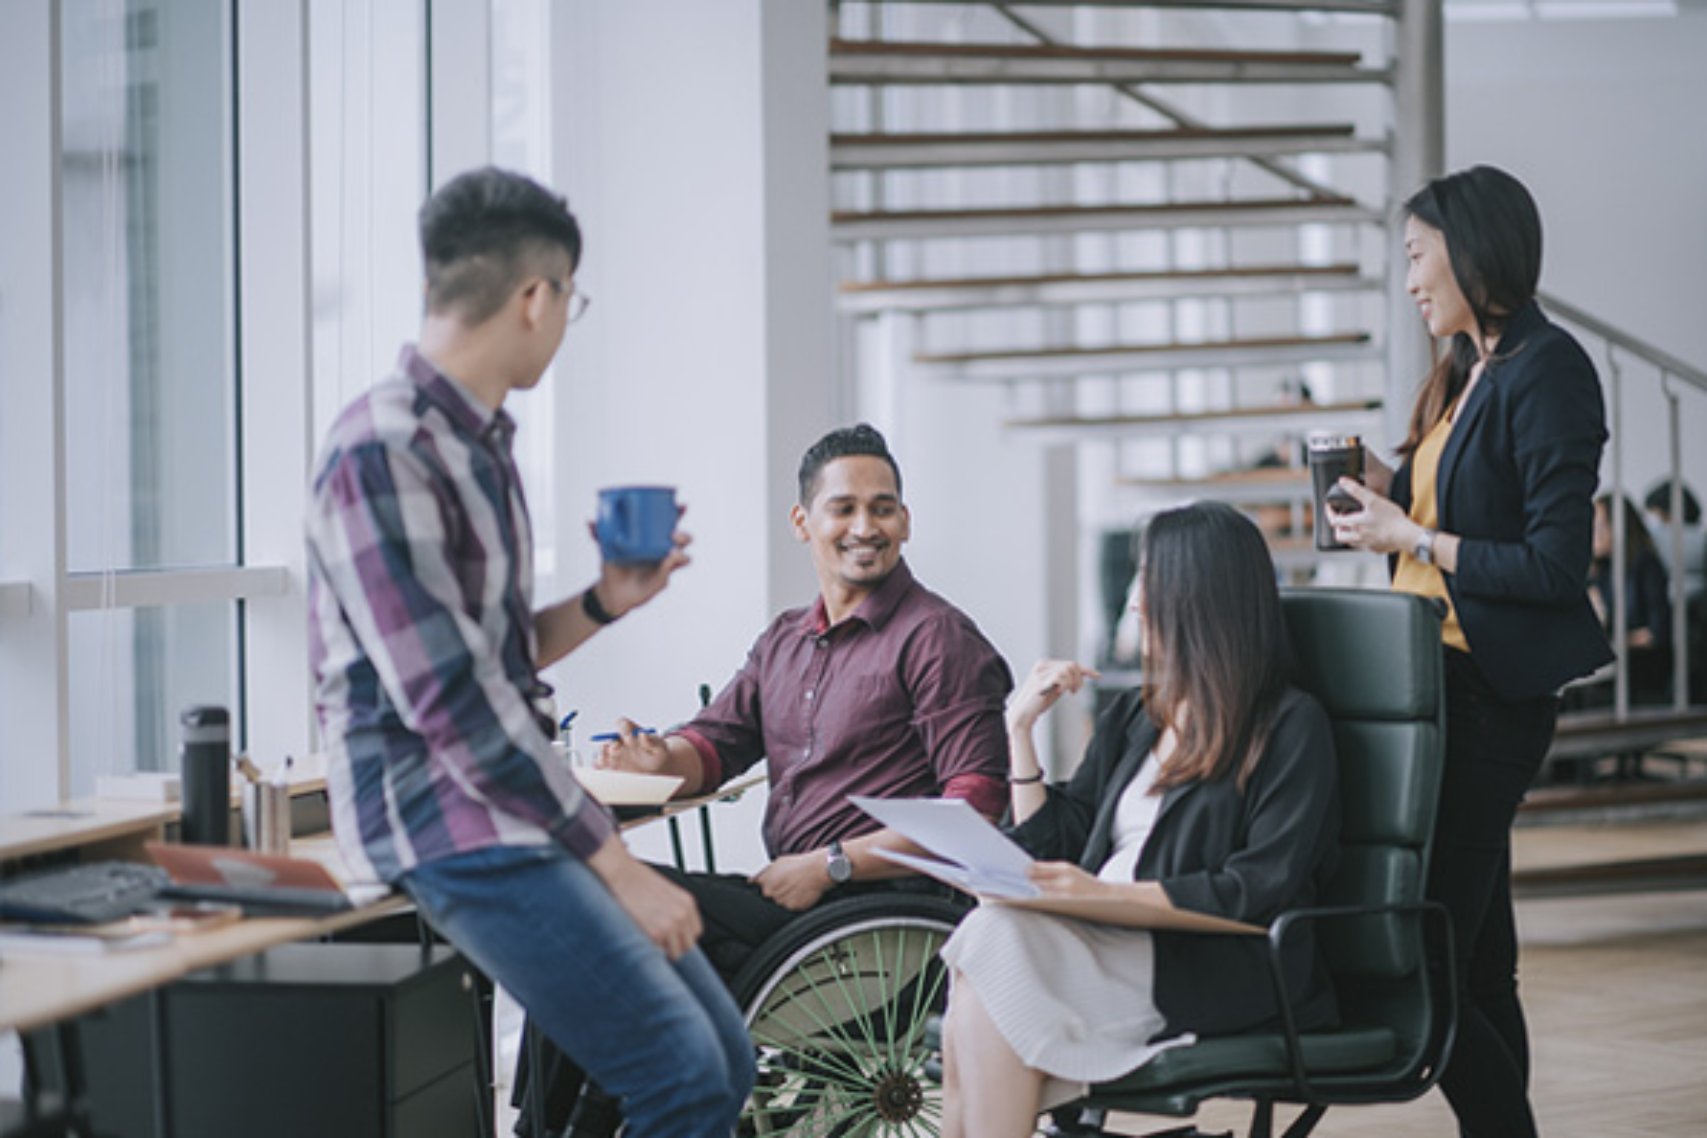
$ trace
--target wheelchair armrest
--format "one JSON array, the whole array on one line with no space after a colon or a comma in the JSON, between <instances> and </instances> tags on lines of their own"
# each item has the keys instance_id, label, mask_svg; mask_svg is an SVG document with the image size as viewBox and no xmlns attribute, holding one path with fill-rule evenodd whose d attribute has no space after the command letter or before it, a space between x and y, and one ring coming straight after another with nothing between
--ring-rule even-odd
<instances>
[{"instance_id":1,"label":"wheelchair armrest","mask_svg":"<svg viewBox=\"0 0 1707 1138\"><path fill-rule=\"evenodd\" d=\"M1301 1044L1282 964L1281 952L1288 935L1295 926L1311 922L1411 913L1420 913L1425 921L1437 921L1444 946L1445 978L1448 1011L1441 1056L1449 1054L1456 1032L1456 964L1452 950L1453 929L1450 914L1439 902L1424 900L1373 905L1318 906L1285 911L1272 922L1267 933L1267 958L1270 980L1280 1011L1288 1061L1299 1102L1312 1103L1317 1101L1304 1068Z\"/></svg>"}]
</instances>

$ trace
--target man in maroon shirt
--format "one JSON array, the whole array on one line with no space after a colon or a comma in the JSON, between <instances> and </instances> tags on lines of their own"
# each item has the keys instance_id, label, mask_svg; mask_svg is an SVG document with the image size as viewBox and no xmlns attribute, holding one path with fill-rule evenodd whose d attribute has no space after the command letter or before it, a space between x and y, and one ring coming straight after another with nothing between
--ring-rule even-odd
<instances>
[{"instance_id":1,"label":"man in maroon shirt","mask_svg":"<svg viewBox=\"0 0 1707 1138\"><path fill-rule=\"evenodd\" d=\"M813 604L781 613L754 643L744 665L716 699L689 723L662 736L639 734L632 720L620 720L620 736L600 753L601 766L682 776L678 798L708 792L763 759L771 786L762 832L770 862L753 876L668 873L697 898L704 928L699 946L728 981L759 944L825 898L883 889L943 889L875 854L879 848L925 854L851 805L848 795L962 797L992 821L1006 808L1009 756L1003 706L1014 684L1008 666L965 614L917 582L900 555L911 529L898 467L879 431L864 424L830 432L806 451L799 469L799 498L790 515L797 538L810 549L821 590ZM611 1101L589 1086L568 1133L576 1137L613 1134L619 1118ZM565 1064L547 1076L547 1121L574 1101L580 1078Z\"/></svg>"},{"instance_id":2,"label":"man in maroon shirt","mask_svg":"<svg viewBox=\"0 0 1707 1138\"><path fill-rule=\"evenodd\" d=\"M601 765L682 776L681 797L706 792L764 759L771 788L762 831L770 863L751 877L683 875L699 902L706 927L700 945L726 979L734 975L754 947L833 891L839 895L918 878L874 852L880 848L925 853L875 822L848 801L849 795L961 797L994 821L1007 803L1008 751L1002 710L1013 681L1005 662L966 615L916 581L901 556L911 528L897 465L880 432L864 424L831 432L806 451L799 470L799 500L790 513L796 536L810 551L821 589L815 603L779 615L752 646L745 664L718 697L691 722L664 736L637 734L629 720L600 756Z\"/></svg>"}]
</instances>

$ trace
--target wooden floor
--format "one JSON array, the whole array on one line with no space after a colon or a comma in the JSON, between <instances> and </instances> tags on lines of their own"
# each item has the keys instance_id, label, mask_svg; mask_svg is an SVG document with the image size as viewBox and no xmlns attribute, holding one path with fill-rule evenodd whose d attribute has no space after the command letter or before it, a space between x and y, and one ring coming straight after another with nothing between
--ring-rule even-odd
<instances>
[{"instance_id":1,"label":"wooden floor","mask_svg":"<svg viewBox=\"0 0 1707 1138\"><path fill-rule=\"evenodd\" d=\"M1534 1050L1533 1098L1542 1134L1548 1138L1626 1138L1707 1134L1707 890L1661 894L1633 894L1518 903L1521 945L1520 978ZM1612 826L1539 826L1517 830L1514 860L1518 865L1549 866L1707 850L1707 819ZM1438 1091L1402 1106L1333 1108L1316 1131L1322 1138L1454 1138L1458 1130ZM1202 1131L1245 1133L1249 1108L1231 1102L1204 1108L1195 1120ZM1112 1127L1130 1135L1180 1125L1180 1121L1123 1116Z\"/></svg>"}]
</instances>

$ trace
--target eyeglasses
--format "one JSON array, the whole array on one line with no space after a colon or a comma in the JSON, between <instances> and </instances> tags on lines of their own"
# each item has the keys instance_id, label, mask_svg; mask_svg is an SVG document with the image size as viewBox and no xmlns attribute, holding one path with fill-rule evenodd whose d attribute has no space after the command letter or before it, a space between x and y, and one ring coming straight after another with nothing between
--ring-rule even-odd
<instances>
[{"instance_id":1,"label":"eyeglasses","mask_svg":"<svg viewBox=\"0 0 1707 1138\"><path fill-rule=\"evenodd\" d=\"M590 298L585 292L578 289L570 289L563 281L556 278L548 277L546 279L555 294L561 295L567 290L569 294L566 323L574 323L585 314L590 304Z\"/></svg>"}]
</instances>

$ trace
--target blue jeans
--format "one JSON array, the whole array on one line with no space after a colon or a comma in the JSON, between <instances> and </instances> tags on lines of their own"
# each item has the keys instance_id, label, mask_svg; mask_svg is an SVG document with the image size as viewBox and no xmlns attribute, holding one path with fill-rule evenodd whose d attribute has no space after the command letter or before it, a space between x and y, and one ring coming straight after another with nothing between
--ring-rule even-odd
<instances>
[{"instance_id":1,"label":"blue jeans","mask_svg":"<svg viewBox=\"0 0 1707 1138\"><path fill-rule=\"evenodd\" d=\"M722 982L697 948L673 963L637 926L590 867L557 847L495 847L424 863L400 881L431 925L520 1002L541 1032L622 1102L631 1138L728 1138L753 1083L753 1052L742 1017Z\"/></svg>"}]
</instances>

